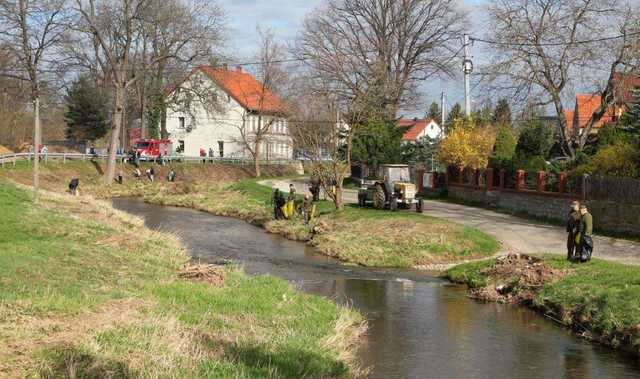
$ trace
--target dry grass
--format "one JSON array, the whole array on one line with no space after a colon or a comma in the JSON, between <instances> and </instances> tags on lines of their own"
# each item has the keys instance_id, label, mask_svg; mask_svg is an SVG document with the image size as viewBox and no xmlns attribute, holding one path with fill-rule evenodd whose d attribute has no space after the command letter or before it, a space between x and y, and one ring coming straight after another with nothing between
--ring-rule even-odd
<instances>
[{"instance_id":1,"label":"dry grass","mask_svg":"<svg viewBox=\"0 0 640 379\"><path fill-rule=\"evenodd\" d=\"M183 270L178 275L180 278L192 280L203 281L218 287L224 286L225 277L225 273L223 268L219 266L208 264L187 264Z\"/></svg>"}]
</instances>

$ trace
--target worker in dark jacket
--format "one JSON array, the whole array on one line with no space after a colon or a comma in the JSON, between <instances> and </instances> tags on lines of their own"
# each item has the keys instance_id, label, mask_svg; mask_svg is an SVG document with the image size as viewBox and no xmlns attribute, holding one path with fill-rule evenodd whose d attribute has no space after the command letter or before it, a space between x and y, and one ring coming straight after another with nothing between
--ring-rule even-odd
<instances>
[{"instance_id":1,"label":"worker in dark jacket","mask_svg":"<svg viewBox=\"0 0 640 379\"><path fill-rule=\"evenodd\" d=\"M591 214L589 213L586 205L582 204L580 207L581 220L579 230L579 243L580 259L583 263L591 260L592 253L594 248L592 236L593 230L593 219Z\"/></svg>"},{"instance_id":2,"label":"worker in dark jacket","mask_svg":"<svg viewBox=\"0 0 640 379\"><path fill-rule=\"evenodd\" d=\"M570 212L569 212L567 221L566 230L568 234L567 241L567 259L571 261L574 257L577 249L576 242L576 236L579 230L581 218L580 213L580 203L577 201L573 201L571 204Z\"/></svg>"}]
</instances>

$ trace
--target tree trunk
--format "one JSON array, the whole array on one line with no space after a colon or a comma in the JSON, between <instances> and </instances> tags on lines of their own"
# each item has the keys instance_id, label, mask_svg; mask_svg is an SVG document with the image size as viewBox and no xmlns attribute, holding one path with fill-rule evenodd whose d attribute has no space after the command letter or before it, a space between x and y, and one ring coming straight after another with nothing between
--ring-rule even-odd
<instances>
[{"instance_id":1,"label":"tree trunk","mask_svg":"<svg viewBox=\"0 0 640 379\"><path fill-rule=\"evenodd\" d=\"M167 139L169 136L167 130L166 123L167 111L166 98L164 90L164 78L165 64L164 59L158 63L157 80L157 90L159 95L160 107L161 111L160 124L160 129L161 139Z\"/></svg>"},{"instance_id":2,"label":"tree trunk","mask_svg":"<svg viewBox=\"0 0 640 379\"><path fill-rule=\"evenodd\" d=\"M122 125L124 101L125 87L124 83L117 83L116 87L115 104L115 111L113 117L113 126L109 148L109 156L105 173L104 178L105 183L109 185L113 183L115 177L116 159L116 153L119 143L119 138Z\"/></svg>"},{"instance_id":3,"label":"tree trunk","mask_svg":"<svg viewBox=\"0 0 640 379\"><path fill-rule=\"evenodd\" d=\"M39 160L40 156L39 152L39 148L41 144L41 136L40 113L40 102L39 97L37 94L34 98L34 164L33 176L34 194L34 201L38 203L39 187L40 183L39 182Z\"/></svg>"},{"instance_id":4,"label":"tree trunk","mask_svg":"<svg viewBox=\"0 0 640 379\"><path fill-rule=\"evenodd\" d=\"M341 210L344 208L342 192L342 184L335 186L335 196L334 203L337 210Z\"/></svg>"},{"instance_id":5,"label":"tree trunk","mask_svg":"<svg viewBox=\"0 0 640 379\"><path fill-rule=\"evenodd\" d=\"M255 144L253 157L254 159L254 163L255 177L258 177L257 178L261 176L260 157L261 151L261 142L263 142L259 139L256 139Z\"/></svg>"}]
</instances>

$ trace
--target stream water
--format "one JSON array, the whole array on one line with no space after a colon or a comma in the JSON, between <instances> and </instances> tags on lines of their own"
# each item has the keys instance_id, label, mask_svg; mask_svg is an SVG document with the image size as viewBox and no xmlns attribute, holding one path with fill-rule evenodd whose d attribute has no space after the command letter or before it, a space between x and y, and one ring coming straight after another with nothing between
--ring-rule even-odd
<instances>
[{"instance_id":1,"label":"stream water","mask_svg":"<svg viewBox=\"0 0 640 379\"><path fill-rule=\"evenodd\" d=\"M273 235L239 220L214 216L189 209L155 206L131 199L116 199L115 207L143 217L149 227L172 232L180 236L194 259L204 261L227 259L240 263L248 274L270 274L288 280L303 291L328 297L340 303L352 305L363 313L369 321L369 330L358 352L361 362L371 369L371 378L635 378L640 378L640 361L579 339L563 328L527 309L515 306L479 303L466 297L465 290L423 272L392 270L375 270L347 266L317 253L309 246Z\"/></svg>"}]
</instances>

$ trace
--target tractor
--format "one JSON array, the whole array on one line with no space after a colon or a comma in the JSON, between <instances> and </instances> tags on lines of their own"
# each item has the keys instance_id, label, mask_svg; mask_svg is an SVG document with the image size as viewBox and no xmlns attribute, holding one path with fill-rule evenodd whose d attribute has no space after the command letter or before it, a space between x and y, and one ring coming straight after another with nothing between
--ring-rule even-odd
<instances>
[{"instance_id":1,"label":"tractor","mask_svg":"<svg viewBox=\"0 0 640 379\"><path fill-rule=\"evenodd\" d=\"M416 185L410 182L409 166L401 164L388 164L380 166L380 170L382 173L383 180L368 181L364 180L362 186L358 192L358 202L359 206L366 206L370 201L376 209L382 209L387 208L393 210L403 207L410 208L412 204L416 203L416 210L421 213L422 203L421 199L416 199Z\"/></svg>"}]
</instances>

